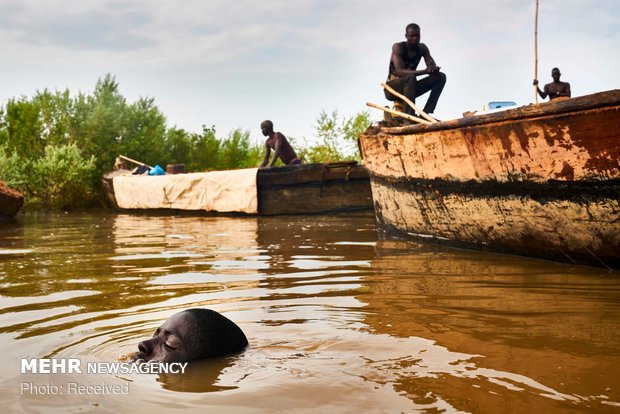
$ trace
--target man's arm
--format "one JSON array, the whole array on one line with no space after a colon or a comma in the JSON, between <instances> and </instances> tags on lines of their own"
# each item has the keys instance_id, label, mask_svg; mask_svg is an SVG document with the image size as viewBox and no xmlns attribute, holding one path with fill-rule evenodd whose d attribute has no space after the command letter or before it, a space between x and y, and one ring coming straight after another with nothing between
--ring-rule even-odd
<instances>
[{"instance_id":1,"label":"man's arm","mask_svg":"<svg viewBox=\"0 0 620 414\"><path fill-rule=\"evenodd\" d=\"M399 77L405 76L409 76L413 75L418 76L426 74L431 73L428 69L428 62L427 58L422 50L424 46L426 53L434 65L434 62L430 56L427 48L422 44L420 44L420 48L427 64L427 68L422 70L413 70L407 69L404 62L402 58L402 48L403 46L399 43L394 43L392 51L392 56L391 58L394 65L394 74Z\"/></svg>"},{"instance_id":2,"label":"man's arm","mask_svg":"<svg viewBox=\"0 0 620 414\"><path fill-rule=\"evenodd\" d=\"M270 145L265 144L265 153L264 158L262 162L259 167L260 168L262 168L266 166L269 161L270 152L271 150L269 146Z\"/></svg>"},{"instance_id":3,"label":"man's arm","mask_svg":"<svg viewBox=\"0 0 620 414\"><path fill-rule=\"evenodd\" d=\"M438 67L437 66L434 60L430 54L430 52L428 48L425 44L420 44L420 50L425 61L426 65L426 70L429 74L437 71L438 72L440 68Z\"/></svg>"},{"instance_id":4,"label":"man's arm","mask_svg":"<svg viewBox=\"0 0 620 414\"><path fill-rule=\"evenodd\" d=\"M280 155L282 148L282 140L280 132L276 132L274 136L274 154L271 160L268 165L268 168L271 168L275 163Z\"/></svg>"},{"instance_id":5,"label":"man's arm","mask_svg":"<svg viewBox=\"0 0 620 414\"><path fill-rule=\"evenodd\" d=\"M538 86L538 80L534 78L533 85L537 86L536 87L539 95L542 99L545 99L547 96L547 85L544 86L544 92L540 90L540 89Z\"/></svg>"}]
</instances>

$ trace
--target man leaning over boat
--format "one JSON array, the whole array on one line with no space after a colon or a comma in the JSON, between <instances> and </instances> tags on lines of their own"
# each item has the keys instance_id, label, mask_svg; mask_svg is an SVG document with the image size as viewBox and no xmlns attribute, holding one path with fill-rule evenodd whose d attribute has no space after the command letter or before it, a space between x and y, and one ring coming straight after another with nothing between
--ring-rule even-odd
<instances>
[{"instance_id":1,"label":"man leaning over boat","mask_svg":"<svg viewBox=\"0 0 620 414\"><path fill-rule=\"evenodd\" d=\"M271 168L279 157L285 165L297 165L301 164L301 160L297 156L294 150L284 135L279 132L274 132L273 127L273 122L266 120L261 123L261 131L267 138L265 142L265 153L264 158L259 168ZM270 155L272 148L274 152L273 156L270 161Z\"/></svg>"}]
</instances>

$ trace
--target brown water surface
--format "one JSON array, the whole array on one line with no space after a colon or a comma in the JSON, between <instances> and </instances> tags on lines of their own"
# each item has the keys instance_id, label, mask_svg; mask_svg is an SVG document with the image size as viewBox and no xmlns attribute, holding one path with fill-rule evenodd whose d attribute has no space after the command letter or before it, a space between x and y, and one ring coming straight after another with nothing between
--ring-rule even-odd
<instances>
[{"instance_id":1,"label":"brown water surface","mask_svg":"<svg viewBox=\"0 0 620 414\"><path fill-rule=\"evenodd\" d=\"M178 217L87 213L19 217L15 222L0 223L0 406L3 412L227 412L324 412L335 413L386 412L561 413L578 412L620 412L620 275L593 268L568 266L543 261L449 249L391 239L378 239L372 214L296 217ZM149 336L171 314L192 307L206 307L219 311L240 325L251 344L241 355L192 363L185 374L20 374L21 358L78 358L84 362L116 362L119 355L134 352L138 341ZM129 386L127 394L68 394L68 384ZM45 390L63 387L56 395Z\"/></svg>"}]
</instances>

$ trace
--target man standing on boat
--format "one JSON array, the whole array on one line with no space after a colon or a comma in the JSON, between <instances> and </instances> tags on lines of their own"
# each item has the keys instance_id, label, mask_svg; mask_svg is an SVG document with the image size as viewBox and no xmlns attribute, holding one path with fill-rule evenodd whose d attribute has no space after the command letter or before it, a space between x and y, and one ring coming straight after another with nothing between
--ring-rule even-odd
<instances>
[{"instance_id":1,"label":"man standing on boat","mask_svg":"<svg viewBox=\"0 0 620 414\"><path fill-rule=\"evenodd\" d=\"M533 83L537 88L539 94L542 99L545 99L548 95L550 100L559 98L564 97L570 98L571 96L570 84L566 82L561 82L560 79L561 74L559 68L553 68L551 74L553 82L545 85L542 92L538 87L538 81L536 78Z\"/></svg>"},{"instance_id":2,"label":"man standing on boat","mask_svg":"<svg viewBox=\"0 0 620 414\"><path fill-rule=\"evenodd\" d=\"M301 160L297 156L295 152L283 134L279 132L274 132L273 127L273 122L266 120L261 123L261 130L264 136L268 137L265 142L265 156L259 168L265 167L270 168L273 166L279 157L285 165L296 165L301 164ZM274 154L270 162L270 154L272 148L274 150Z\"/></svg>"},{"instance_id":3,"label":"man standing on boat","mask_svg":"<svg viewBox=\"0 0 620 414\"><path fill-rule=\"evenodd\" d=\"M414 103L416 98L430 91L430 95L423 109L427 114L433 113L437 104L440 95L446 82L446 75L440 72L440 68L431 56L428 47L420 41L420 28L415 22L406 26L406 41L393 44L389 67L389 72L387 84L396 91L404 95ZM386 90L385 95L388 100L398 102L398 98ZM410 115L415 115L414 109L405 104L403 110ZM425 61L426 69L416 70L422 57ZM417 76L429 75L419 80Z\"/></svg>"}]
</instances>

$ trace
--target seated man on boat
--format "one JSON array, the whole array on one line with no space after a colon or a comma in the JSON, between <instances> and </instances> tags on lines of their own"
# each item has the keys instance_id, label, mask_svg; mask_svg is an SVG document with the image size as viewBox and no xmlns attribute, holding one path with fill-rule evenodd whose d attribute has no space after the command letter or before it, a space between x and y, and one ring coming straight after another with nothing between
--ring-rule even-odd
<instances>
[{"instance_id":1,"label":"seated man on boat","mask_svg":"<svg viewBox=\"0 0 620 414\"><path fill-rule=\"evenodd\" d=\"M259 168L265 167L270 168L274 165L279 157L285 165L296 165L301 164L301 160L297 156L291 145L283 134L279 132L274 132L273 127L273 122L266 120L261 123L261 130L264 136L268 137L265 142L265 156ZM270 161L270 154L272 148L274 150L274 154Z\"/></svg>"},{"instance_id":2,"label":"seated man on boat","mask_svg":"<svg viewBox=\"0 0 620 414\"><path fill-rule=\"evenodd\" d=\"M549 96L550 101L558 98L570 98L571 96L570 84L567 82L561 82L560 79L561 74L559 68L553 68L551 74L553 82L545 85L542 92L538 86L538 80L535 78L533 83L537 88L538 93L543 100Z\"/></svg>"},{"instance_id":3,"label":"seated man on boat","mask_svg":"<svg viewBox=\"0 0 620 414\"><path fill-rule=\"evenodd\" d=\"M133 357L133 361L140 362L156 361L163 362L186 362L199 359L223 356L242 351L248 344L247 338L241 329L232 321L215 311L209 309L193 308L174 314L163 323L155 332L152 338L143 341L138 344L139 351Z\"/></svg>"},{"instance_id":4,"label":"seated man on boat","mask_svg":"<svg viewBox=\"0 0 620 414\"><path fill-rule=\"evenodd\" d=\"M430 95L423 109L428 114L433 113L446 82L446 75L442 73L431 56L428 47L420 41L420 28L415 22L406 26L406 41L393 44L389 67L389 72L387 84L397 92L402 94L415 103L415 98L430 91ZM391 101L400 102L396 96L386 90L385 95L387 99ZM402 110L409 115L415 115L414 109L404 104ZM426 69L416 70L421 58L425 59ZM424 75L429 75L419 80L417 78Z\"/></svg>"}]
</instances>

